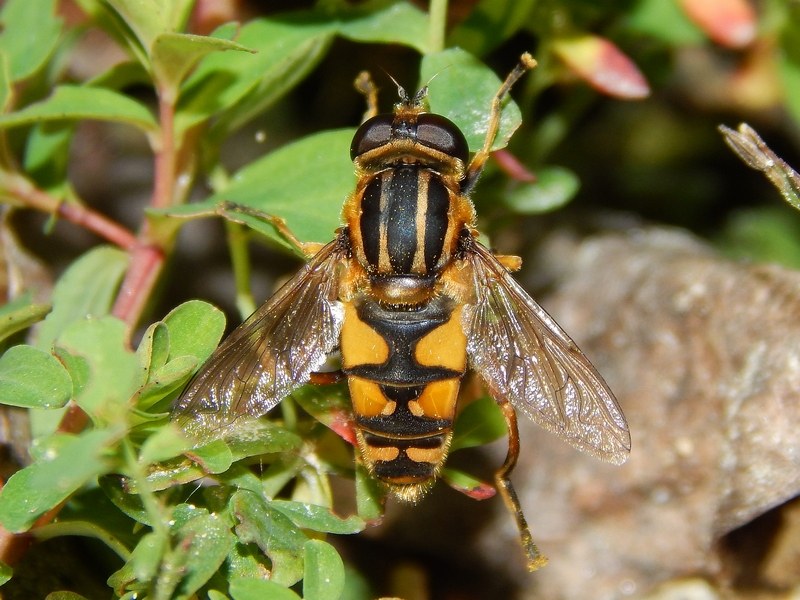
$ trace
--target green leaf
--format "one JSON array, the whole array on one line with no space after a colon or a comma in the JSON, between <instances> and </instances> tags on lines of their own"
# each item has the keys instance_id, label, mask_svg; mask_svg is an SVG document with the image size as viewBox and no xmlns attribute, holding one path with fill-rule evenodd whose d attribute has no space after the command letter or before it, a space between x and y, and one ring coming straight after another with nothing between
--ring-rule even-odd
<instances>
[{"instance_id":1,"label":"green leaf","mask_svg":"<svg viewBox=\"0 0 800 600\"><path fill-rule=\"evenodd\" d=\"M75 322L67 327L56 341L56 353L67 365L68 371L73 372L66 356L82 359L80 364L88 367L89 377L82 389L77 390L75 399L76 403L94 419L105 423L123 422L130 397L142 384L143 375L136 356L126 348L127 331L125 323L112 317L90 318Z\"/></svg>"},{"instance_id":2,"label":"green leaf","mask_svg":"<svg viewBox=\"0 0 800 600\"><path fill-rule=\"evenodd\" d=\"M148 464L173 458L192 448L192 442L183 436L177 426L172 423L169 423L160 428L143 443L139 453L139 461L144 464Z\"/></svg>"},{"instance_id":3,"label":"green leaf","mask_svg":"<svg viewBox=\"0 0 800 600\"><path fill-rule=\"evenodd\" d=\"M659 40L671 46L678 48L701 45L707 42L707 37L700 28L690 20L677 2L665 2L661 0L639 0L628 9L623 18L627 30L644 35L648 38Z\"/></svg>"},{"instance_id":4,"label":"green leaf","mask_svg":"<svg viewBox=\"0 0 800 600\"><path fill-rule=\"evenodd\" d=\"M349 147L354 131L346 129L318 133L287 145L251 163L236 174L229 187L201 202L170 210L169 214L179 216L206 215L224 201L234 202L285 219L290 230L302 241L327 242L334 238L336 228L340 225L340 214L343 203L355 186L352 163L349 158ZM290 247L272 225L247 214L231 209L229 214L277 243Z\"/></svg>"},{"instance_id":5,"label":"green leaf","mask_svg":"<svg viewBox=\"0 0 800 600\"><path fill-rule=\"evenodd\" d=\"M204 474L211 474L222 473L229 469L233 461L231 452L226 443L221 440L216 440L207 444L191 450L185 454L202 469Z\"/></svg>"},{"instance_id":6,"label":"green leaf","mask_svg":"<svg viewBox=\"0 0 800 600\"><path fill-rule=\"evenodd\" d=\"M44 600L88 600L86 597L78 593L70 591L57 591L48 594Z\"/></svg>"},{"instance_id":7,"label":"green leaf","mask_svg":"<svg viewBox=\"0 0 800 600\"><path fill-rule=\"evenodd\" d=\"M215 53L207 55L198 65L183 87L176 117L176 131L180 133L214 115L220 115L210 134L210 138L216 143L238 127L269 106L291 89L322 59L333 35L331 23L319 19L313 19L304 13L292 13L287 15L253 20L241 27L236 43L256 51L255 55L240 53Z\"/></svg>"},{"instance_id":8,"label":"green leaf","mask_svg":"<svg viewBox=\"0 0 800 600\"><path fill-rule=\"evenodd\" d=\"M556 166L547 166L536 169L536 182L515 182L511 184L502 197L505 204L514 211L521 214L539 214L551 211L561 207L570 201L576 194L580 186L580 182L577 176L568 169Z\"/></svg>"},{"instance_id":9,"label":"green leaf","mask_svg":"<svg viewBox=\"0 0 800 600\"><path fill-rule=\"evenodd\" d=\"M469 13L466 19L455 27L448 37L447 46L452 47L460 47L477 56L484 56L520 30L528 26L529 22L528 18L536 0L482 0Z\"/></svg>"},{"instance_id":10,"label":"green leaf","mask_svg":"<svg viewBox=\"0 0 800 600\"><path fill-rule=\"evenodd\" d=\"M107 0L108 4L112 6L126 24L134 33L144 49L150 49L155 39L160 33L177 31L184 28L193 4L193 0Z\"/></svg>"},{"instance_id":11,"label":"green leaf","mask_svg":"<svg viewBox=\"0 0 800 600\"><path fill-rule=\"evenodd\" d=\"M196 357L198 366L206 361L217 347L225 329L225 318L224 313L209 303L197 300L192 300L182 304L171 311L163 320L169 333L169 360L185 356Z\"/></svg>"},{"instance_id":12,"label":"green leaf","mask_svg":"<svg viewBox=\"0 0 800 600\"><path fill-rule=\"evenodd\" d=\"M359 462L356 465L356 494L357 510L358 516L368 522L375 522L380 520L383 516L386 497L386 491L380 482L370 474L364 465Z\"/></svg>"},{"instance_id":13,"label":"green leaf","mask_svg":"<svg viewBox=\"0 0 800 600\"><path fill-rule=\"evenodd\" d=\"M115 248L105 246L92 249L71 264L55 285L52 298L53 309L47 316L39 329L36 344L38 348L49 352L56 337L72 322L86 318L87 315L100 316L108 314L120 281L128 265L128 257L126 253Z\"/></svg>"},{"instance_id":14,"label":"green leaf","mask_svg":"<svg viewBox=\"0 0 800 600\"><path fill-rule=\"evenodd\" d=\"M31 302L31 295L27 293L15 299L0 307L0 342L40 321L49 313L51 309L50 305Z\"/></svg>"},{"instance_id":15,"label":"green leaf","mask_svg":"<svg viewBox=\"0 0 800 600\"><path fill-rule=\"evenodd\" d=\"M269 504L273 508L278 510L288 517L298 526L304 529L309 529L319 532L339 534L351 534L360 532L364 529L365 523L360 517L353 515L345 519L337 516L327 507L286 500L274 500Z\"/></svg>"},{"instance_id":16,"label":"green leaf","mask_svg":"<svg viewBox=\"0 0 800 600\"><path fill-rule=\"evenodd\" d=\"M182 356L171 361L148 376L148 381L140 390L136 405L139 410L147 410L179 389L184 386L196 369L198 364L196 358L191 356Z\"/></svg>"},{"instance_id":17,"label":"green leaf","mask_svg":"<svg viewBox=\"0 0 800 600\"><path fill-rule=\"evenodd\" d=\"M57 191L66 185L70 146L74 131L74 124L66 122L46 122L33 127L27 139L25 151L24 164L26 172L37 184L41 188L52 191L56 191L56 195L64 196Z\"/></svg>"},{"instance_id":18,"label":"green leaf","mask_svg":"<svg viewBox=\"0 0 800 600\"><path fill-rule=\"evenodd\" d=\"M147 381L151 381L152 373L165 365L169 355L169 335L167 327L163 322L159 321L151 324L145 332L136 351L137 356L141 367L147 374Z\"/></svg>"},{"instance_id":19,"label":"green leaf","mask_svg":"<svg viewBox=\"0 0 800 600\"><path fill-rule=\"evenodd\" d=\"M387 2L380 0L376 2L367 2L344 10L338 17L337 31L342 36L359 42L370 43L400 44L414 48L422 55L428 53L428 18L427 14L408 2L402 1Z\"/></svg>"},{"instance_id":20,"label":"green leaf","mask_svg":"<svg viewBox=\"0 0 800 600\"><path fill-rule=\"evenodd\" d=\"M0 492L0 522L8 530L15 533L27 531L37 518L67 498L82 486L107 470L110 466L104 455L107 448L119 435L112 430L92 430L77 436L62 434L56 438L59 443L57 449L45 452L43 458L12 475Z\"/></svg>"},{"instance_id":21,"label":"green leaf","mask_svg":"<svg viewBox=\"0 0 800 600\"><path fill-rule=\"evenodd\" d=\"M450 487L475 500L484 500L492 497L496 495L496 490L493 486L478 479L473 476L456 469L446 467L442 470L441 477Z\"/></svg>"},{"instance_id":22,"label":"green leaf","mask_svg":"<svg viewBox=\"0 0 800 600\"><path fill-rule=\"evenodd\" d=\"M456 420L453 439L451 446L451 451L484 445L503 437L507 433L506 423L501 411L494 400L489 397L484 397L469 404L461 411Z\"/></svg>"},{"instance_id":23,"label":"green leaf","mask_svg":"<svg viewBox=\"0 0 800 600\"><path fill-rule=\"evenodd\" d=\"M183 578L178 588L180 598L189 598L214 575L234 546L234 537L228 526L219 515L203 512L180 526L176 532L182 546L188 546L188 558L185 565Z\"/></svg>"},{"instance_id":24,"label":"green leaf","mask_svg":"<svg viewBox=\"0 0 800 600\"><path fill-rule=\"evenodd\" d=\"M157 530L144 535L134 549L128 562L129 567L134 577L140 581L145 582L150 581L156 577L165 553L168 547L168 540L166 535L159 530Z\"/></svg>"},{"instance_id":25,"label":"green leaf","mask_svg":"<svg viewBox=\"0 0 800 600\"><path fill-rule=\"evenodd\" d=\"M50 121L77 121L89 119L124 123L137 127L147 133L156 132L158 125L149 110L132 98L111 90L100 88L69 85L61 85L46 99L28 106L20 111L0 115L0 128L15 127Z\"/></svg>"},{"instance_id":26,"label":"green leaf","mask_svg":"<svg viewBox=\"0 0 800 600\"><path fill-rule=\"evenodd\" d=\"M53 409L62 407L68 402L72 394L72 381L64 368L52 355L31 346L19 345L11 348L0 357L0 402L7 405L31 408Z\"/></svg>"},{"instance_id":27,"label":"green leaf","mask_svg":"<svg viewBox=\"0 0 800 600\"><path fill-rule=\"evenodd\" d=\"M234 428L224 439L230 450L235 461L248 457L274 453L287 452L299 448L303 443L302 438L295 433L262 419L256 419L242 424L242 426Z\"/></svg>"},{"instance_id":28,"label":"green leaf","mask_svg":"<svg viewBox=\"0 0 800 600\"><path fill-rule=\"evenodd\" d=\"M329 544L321 540L310 540L305 543L304 554L303 600L336 600L341 597L345 582L345 574L343 562L336 550Z\"/></svg>"},{"instance_id":29,"label":"green leaf","mask_svg":"<svg viewBox=\"0 0 800 600\"><path fill-rule=\"evenodd\" d=\"M5 53L9 60L11 81L19 81L29 77L41 69L53 52L60 40L62 20L55 16L56 0L6 0L0 12L0 52Z\"/></svg>"},{"instance_id":30,"label":"green leaf","mask_svg":"<svg viewBox=\"0 0 800 600\"><path fill-rule=\"evenodd\" d=\"M230 505L232 513L238 521L235 530L241 542L254 543L269 556L273 567L271 580L282 585L289 586L300 580L303 574L303 547L308 538L284 514L268 505L264 499L251 492L237 491L231 498Z\"/></svg>"},{"instance_id":31,"label":"green leaf","mask_svg":"<svg viewBox=\"0 0 800 600\"><path fill-rule=\"evenodd\" d=\"M254 52L241 45L226 39L197 35L167 32L159 34L154 40L152 46L151 58L153 69L160 81L177 88L195 65L207 54L218 51L235 50L249 52Z\"/></svg>"},{"instance_id":32,"label":"green leaf","mask_svg":"<svg viewBox=\"0 0 800 600\"><path fill-rule=\"evenodd\" d=\"M0 113L4 113L11 109L13 104L14 96L8 57L5 51L0 50Z\"/></svg>"},{"instance_id":33,"label":"green leaf","mask_svg":"<svg viewBox=\"0 0 800 600\"><path fill-rule=\"evenodd\" d=\"M128 493L123 489L122 478L118 475L106 475L98 478L98 482L101 489L111 502L121 511L135 521L152 527L150 516L144 506L141 498L138 494Z\"/></svg>"},{"instance_id":34,"label":"green leaf","mask_svg":"<svg viewBox=\"0 0 800 600\"><path fill-rule=\"evenodd\" d=\"M470 149L474 152L482 147L485 136L490 113L491 103L501 85L501 81L494 72L471 55L457 48L452 48L444 51L424 56L420 67L422 82L428 84L429 90L428 97L431 111L445 116L453 121L462 131L466 137ZM493 151L505 147L514 131L518 128L522 121L520 110L513 101L508 100L503 107L499 131L492 146Z\"/></svg>"},{"instance_id":35,"label":"green leaf","mask_svg":"<svg viewBox=\"0 0 800 600\"><path fill-rule=\"evenodd\" d=\"M13 574L13 570L10 566L5 563L0 561L0 586L1 586L12 578Z\"/></svg>"},{"instance_id":36,"label":"green leaf","mask_svg":"<svg viewBox=\"0 0 800 600\"><path fill-rule=\"evenodd\" d=\"M229 592L234 600L301 600L299 596L291 590L273 581L262 579L250 579L236 578L231 580L229 588Z\"/></svg>"},{"instance_id":37,"label":"green leaf","mask_svg":"<svg viewBox=\"0 0 800 600\"><path fill-rule=\"evenodd\" d=\"M800 268L800 219L794 218L783 206L774 206L746 209L740 209L729 216L718 243L727 253L741 260L771 263L779 263L794 269Z\"/></svg>"}]
</instances>

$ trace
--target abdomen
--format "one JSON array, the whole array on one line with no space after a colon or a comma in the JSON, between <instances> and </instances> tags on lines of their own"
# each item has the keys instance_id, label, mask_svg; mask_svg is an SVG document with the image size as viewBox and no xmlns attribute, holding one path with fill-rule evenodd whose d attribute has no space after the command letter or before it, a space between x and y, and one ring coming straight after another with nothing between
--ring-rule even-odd
<instances>
[{"instance_id":1,"label":"abdomen","mask_svg":"<svg viewBox=\"0 0 800 600\"><path fill-rule=\"evenodd\" d=\"M447 297L437 296L415 306L387 307L363 295L345 304L345 316L341 334L341 349L344 372L347 376L355 416L362 459L372 474L390 485L393 492L402 499L415 501L432 485L447 455L460 382L466 368L466 339L462 330L460 308Z\"/></svg>"}]
</instances>

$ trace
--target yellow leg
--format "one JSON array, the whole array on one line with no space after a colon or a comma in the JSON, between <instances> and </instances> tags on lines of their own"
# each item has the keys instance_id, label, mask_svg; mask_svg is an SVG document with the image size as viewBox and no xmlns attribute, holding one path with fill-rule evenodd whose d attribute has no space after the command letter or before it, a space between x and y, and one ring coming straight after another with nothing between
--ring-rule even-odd
<instances>
[{"instance_id":1,"label":"yellow leg","mask_svg":"<svg viewBox=\"0 0 800 600\"><path fill-rule=\"evenodd\" d=\"M528 70L536 67L536 62L529 53L524 53L520 58L519 62L509 74L495 95L492 101L486 136L482 147L474 156L467 169L464 188L468 190L474 185L480 174L490 153L499 128L503 101L516 81Z\"/></svg>"},{"instance_id":2,"label":"yellow leg","mask_svg":"<svg viewBox=\"0 0 800 600\"><path fill-rule=\"evenodd\" d=\"M367 103L367 110L364 115L362 121L363 122L378 114L377 88L374 83L369 72L363 70L357 77L354 83L356 90L363 95L364 95Z\"/></svg>"},{"instance_id":3,"label":"yellow leg","mask_svg":"<svg viewBox=\"0 0 800 600\"><path fill-rule=\"evenodd\" d=\"M238 212L252 216L273 226L279 234L291 245L297 249L307 258L311 258L325 245L317 242L303 242L297 238L288 226L283 218L259 210L248 206L227 201L221 203L218 208L218 213L227 213L227 211ZM232 216L235 220L235 215L228 214L229 219Z\"/></svg>"},{"instance_id":4,"label":"yellow leg","mask_svg":"<svg viewBox=\"0 0 800 600\"><path fill-rule=\"evenodd\" d=\"M548 559L540 553L534 542L515 491L509 478L510 473L516 464L519 453L519 437L515 409L506 401L501 401L499 405L504 415L508 429L509 446L507 456L503 465L495 474L496 487L509 511L515 518L520 534L521 543L526 556L528 571L535 571L547 564Z\"/></svg>"}]
</instances>

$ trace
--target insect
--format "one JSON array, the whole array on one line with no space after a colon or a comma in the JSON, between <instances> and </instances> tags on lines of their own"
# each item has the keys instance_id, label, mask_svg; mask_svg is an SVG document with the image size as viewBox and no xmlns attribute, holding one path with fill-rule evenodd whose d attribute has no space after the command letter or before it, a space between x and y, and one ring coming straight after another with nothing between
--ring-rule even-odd
<instances>
[{"instance_id":1,"label":"insect","mask_svg":"<svg viewBox=\"0 0 800 600\"><path fill-rule=\"evenodd\" d=\"M223 342L176 402L174 415L191 429L222 429L243 415L258 416L269 411L297 387L310 381L331 353L339 348L351 398L360 457L370 472L400 500L418 501L432 486L448 454L460 383L469 367L478 373L503 411L509 430L509 453L495 477L498 490L517 521L531 571L547 560L536 549L509 478L520 451L515 408L574 446L609 462L622 463L629 453L630 439L626 421L609 387L573 341L509 274L521 264L517 257L496 256L478 241L474 208L469 197L483 169L499 127L501 106L512 85L535 63L526 53L493 97L484 143L470 160L466 139L456 125L445 117L425 111L426 87L411 98L398 84L400 100L391 114L374 114L359 127L350 146L357 177L356 189L344 202L341 226L334 240L317 251L306 265Z\"/></svg>"}]
</instances>

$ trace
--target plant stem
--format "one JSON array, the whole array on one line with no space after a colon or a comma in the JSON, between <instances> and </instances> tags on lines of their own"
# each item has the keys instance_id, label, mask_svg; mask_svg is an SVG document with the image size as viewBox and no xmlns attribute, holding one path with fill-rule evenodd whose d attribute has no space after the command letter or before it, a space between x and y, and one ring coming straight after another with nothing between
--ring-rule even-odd
<instances>
[{"instance_id":1,"label":"plant stem","mask_svg":"<svg viewBox=\"0 0 800 600\"><path fill-rule=\"evenodd\" d=\"M137 242L132 249L129 267L122 284L112 311L113 315L126 322L131 330L139 320L150 298L172 244L172 239L154 239L150 225L145 219L137 235ZM152 208L163 208L171 206L176 203L174 196L177 174L177 149L175 141L174 121L175 111L175 91L166 86L158 86L160 134L155 151L155 176L153 192L150 203Z\"/></svg>"},{"instance_id":2,"label":"plant stem","mask_svg":"<svg viewBox=\"0 0 800 600\"><path fill-rule=\"evenodd\" d=\"M445 47L445 38L447 23L447 16L448 0L431 0L429 10L429 23L428 52L433 53L442 51Z\"/></svg>"},{"instance_id":3,"label":"plant stem","mask_svg":"<svg viewBox=\"0 0 800 600\"><path fill-rule=\"evenodd\" d=\"M92 232L123 249L128 250L135 246L136 240L134 234L118 223L84 205L77 203L67 203L34 186L30 181L18 175L5 173L7 184L4 189L16 203L35 210L58 216L69 222L82 227Z\"/></svg>"}]
</instances>

